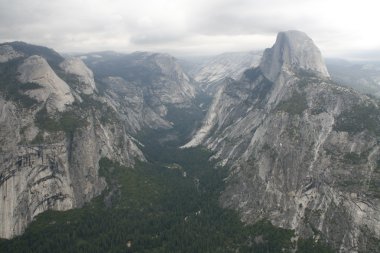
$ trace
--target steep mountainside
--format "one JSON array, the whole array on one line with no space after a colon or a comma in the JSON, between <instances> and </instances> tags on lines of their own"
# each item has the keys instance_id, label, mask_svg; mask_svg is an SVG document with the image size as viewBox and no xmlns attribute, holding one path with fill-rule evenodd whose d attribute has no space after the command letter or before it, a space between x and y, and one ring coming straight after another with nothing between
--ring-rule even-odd
<instances>
[{"instance_id":1,"label":"steep mountainside","mask_svg":"<svg viewBox=\"0 0 380 253\"><path fill-rule=\"evenodd\" d=\"M190 57L181 59L180 63L183 67L198 83L199 87L213 95L221 85L223 79L228 77L236 80L240 79L244 71L249 68L258 67L262 56L262 52L241 52L239 53L224 53L220 55L209 57ZM343 86L352 88L364 94L370 94L377 97L380 97L380 66L379 62L357 62L340 59L331 58L326 60L326 66L332 80L338 84Z\"/></svg>"},{"instance_id":2,"label":"steep mountainside","mask_svg":"<svg viewBox=\"0 0 380 253\"><path fill-rule=\"evenodd\" d=\"M215 97L202 126L190 142L183 147L202 145L212 150L221 163L231 166L226 188L219 200L224 207L238 210L243 221L250 223L267 218L279 227L295 229L296 237L311 238L327 243L341 252L376 252L380 246L380 200L379 195L380 173L380 147L378 140L380 133L380 114L378 102L351 90L334 85L331 81L319 51L310 38L300 31L280 32L272 48L265 51L259 67L246 70L239 82L231 79L225 81L222 88Z\"/></svg>"},{"instance_id":3,"label":"steep mountainside","mask_svg":"<svg viewBox=\"0 0 380 253\"><path fill-rule=\"evenodd\" d=\"M106 186L104 179L99 176L99 160L105 157L122 165L132 167L136 160L146 160L140 149L143 145L132 136L137 136L150 129L173 129L173 116L187 111L194 115L202 114L201 109L194 103L196 94L192 82L173 57L163 54L139 52L127 55L108 52L83 56L89 67L79 58L73 57L65 59L53 50L20 42L0 44L0 112L1 143L0 158L2 162L0 169L0 189L1 193L0 206L1 213L0 228L0 237L7 238L20 234L36 215L48 209L63 210L79 207L101 193ZM190 127L198 122L186 122ZM177 133L169 138L179 138Z\"/></svg>"},{"instance_id":4,"label":"steep mountainside","mask_svg":"<svg viewBox=\"0 0 380 253\"><path fill-rule=\"evenodd\" d=\"M137 131L144 127L169 127L170 123L165 119L168 112L168 107L190 107L195 96L195 91L191 80L174 58L167 54L140 52L129 54L119 54L108 52L104 53L90 54L82 56L83 59L94 72L96 78L105 94L117 102L115 105L118 110L129 110L129 124L131 124L132 130Z\"/></svg>"},{"instance_id":5,"label":"steep mountainside","mask_svg":"<svg viewBox=\"0 0 380 253\"><path fill-rule=\"evenodd\" d=\"M60 65L60 66L64 71L66 75L71 76L71 82L74 86L78 86L73 88L78 92L81 93L88 95L93 94L96 89L96 84L95 84L93 72L83 63L83 61L78 58L72 57L65 59Z\"/></svg>"},{"instance_id":6,"label":"steep mountainside","mask_svg":"<svg viewBox=\"0 0 380 253\"><path fill-rule=\"evenodd\" d=\"M49 112L53 112L56 110L61 111L61 112L65 110L65 106L72 104L74 101L73 93L72 95L69 85L56 75L45 59L40 56L35 55L29 57L19 66L17 71L19 75L18 79L22 84L33 83L40 86L33 89L26 89L23 93L33 99L40 103L47 102L46 107Z\"/></svg>"},{"instance_id":7,"label":"steep mountainside","mask_svg":"<svg viewBox=\"0 0 380 253\"><path fill-rule=\"evenodd\" d=\"M64 210L79 207L101 193L106 186L104 179L100 177L98 171L99 167L98 162L101 157L107 157L128 166L134 165L135 159L144 160L145 158L133 139L126 130L124 120L105 99L94 93L95 85L92 72L78 59L65 60L55 52L49 49L17 42L0 45L1 60L0 67L0 181L0 238L9 238L21 234L36 215L49 209Z\"/></svg>"},{"instance_id":8,"label":"steep mountainside","mask_svg":"<svg viewBox=\"0 0 380 253\"><path fill-rule=\"evenodd\" d=\"M195 81L197 81L202 89L210 93L215 92L218 87L218 85L224 78L228 77L236 79L240 78L245 69L258 66L259 63L262 56L262 52L234 52L224 53L219 55L204 59L200 63L198 62L190 67L188 69L189 74L194 77ZM194 59L188 60L189 62L194 61Z\"/></svg>"},{"instance_id":9,"label":"steep mountainside","mask_svg":"<svg viewBox=\"0 0 380 253\"><path fill-rule=\"evenodd\" d=\"M326 61L326 64L333 80L342 85L353 88L361 92L366 94L370 94L379 97L380 95L380 62L352 62L344 60L334 59L330 59Z\"/></svg>"}]
</instances>

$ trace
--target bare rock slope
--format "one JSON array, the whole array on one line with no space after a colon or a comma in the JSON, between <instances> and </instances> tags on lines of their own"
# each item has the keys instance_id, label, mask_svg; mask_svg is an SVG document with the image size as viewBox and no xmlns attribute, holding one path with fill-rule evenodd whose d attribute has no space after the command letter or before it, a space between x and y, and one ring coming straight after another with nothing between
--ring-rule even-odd
<instances>
[{"instance_id":1,"label":"bare rock slope","mask_svg":"<svg viewBox=\"0 0 380 253\"><path fill-rule=\"evenodd\" d=\"M238 210L243 221L253 223L261 219L267 219L277 226L296 230L297 237L304 237L327 242L340 252L375 252L378 248L380 236L380 197L378 187L380 183L380 146L378 141L380 134L380 109L377 101L348 89L337 86L331 82L319 50L304 33L295 31L279 33L275 44L271 49L267 49L258 68L246 70L242 78L237 81L230 79L225 81L222 88L214 99L202 126L190 142L183 147L202 145L212 150L220 161L231 166L230 174L227 180L227 187L220 197L221 204L225 207Z\"/></svg>"},{"instance_id":2,"label":"bare rock slope","mask_svg":"<svg viewBox=\"0 0 380 253\"><path fill-rule=\"evenodd\" d=\"M22 233L35 216L49 209L64 210L79 207L101 193L106 187L106 181L98 175L98 162L103 156L132 167L136 159L143 160L145 159L134 139L129 135L123 119L112 107L105 98L93 93L95 83L92 74L84 64L77 61L63 62L63 70L58 64L64 60L52 50L22 43L6 44L6 50L0 51L2 59L8 59L0 64L0 238L11 238ZM86 83L88 88L80 90L75 82L63 73L73 73Z\"/></svg>"},{"instance_id":3,"label":"bare rock slope","mask_svg":"<svg viewBox=\"0 0 380 253\"><path fill-rule=\"evenodd\" d=\"M191 106L196 94L191 78L185 73L175 58L167 54L144 52L137 52L130 54L126 54L108 53L104 52L102 53L83 55L82 57L86 63L94 72L96 77L99 81L106 98L118 112L122 113L131 132L137 132L143 129L160 127L167 128L171 127L171 123L166 118L167 114L170 107L183 108Z\"/></svg>"},{"instance_id":4,"label":"bare rock slope","mask_svg":"<svg viewBox=\"0 0 380 253\"><path fill-rule=\"evenodd\" d=\"M199 85L199 89L206 91L207 93L214 94L218 90L220 82L222 82L226 77L237 79L241 77L245 69L258 66L260 62L262 55L262 51L252 51L250 52L228 52L218 55L204 59L199 59L200 62L196 61L193 59L183 59L182 64L187 66L187 71L194 79Z\"/></svg>"},{"instance_id":5,"label":"bare rock slope","mask_svg":"<svg viewBox=\"0 0 380 253\"><path fill-rule=\"evenodd\" d=\"M53 50L20 42L0 44L0 201L0 238L11 238L22 233L30 222L40 213L50 209L59 210L66 210L79 207L101 193L107 186L105 180L99 174L99 160L105 157L132 168L136 160L146 160L141 150L142 145L134 138L140 131L155 128L171 128L173 123L165 118L171 106L180 108L191 106L195 93L192 81L183 71L174 58L166 54L136 52L130 55L118 54L83 55L93 60L86 60L92 70L79 58L69 58L65 59Z\"/></svg>"}]
</instances>

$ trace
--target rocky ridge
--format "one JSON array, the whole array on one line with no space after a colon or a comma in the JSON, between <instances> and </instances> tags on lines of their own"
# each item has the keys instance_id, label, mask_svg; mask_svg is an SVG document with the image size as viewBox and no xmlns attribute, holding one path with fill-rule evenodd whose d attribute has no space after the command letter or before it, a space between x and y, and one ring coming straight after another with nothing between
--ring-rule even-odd
<instances>
[{"instance_id":1,"label":"rocky ridge","mask_svg":"<svg viewBox=\"0 0 380 253\"><path fill-rule=\"evenodd\" d=\"M238 210L243 221L250 223L266 218L277 226L296 230L296 236L326 242L341 252L375 252L379 241L379 212L380 155L378 142L380 118L378 103L373 99L332 83L318 48L303 32L290 31L280 33L274 46L265 52L259 67L245 70L239 80L228 78L222 82L201 128L185 147L203 145L215 152L214 158L231 167L226 189L219 199L223 207ZM132 167L135 159L144 160L144 156L140 150L141 144L131 136L149 128L169 128L173 125L166 117L171 108L186 108L192 104L195 94L191 79L170 55L140 52L127 55L108 52L80 56L87 64L78 59L65 59L53 51L19 42L0 45L0 57L3 61L0 65L0 158L2 162L0 169L0 210L0 237L10 238L21 233L37 214L49 209L64 210L79 207L100 193L107 186L98 173L98 161L102 156ZM39 67L24 64L33 59ZM56 95L59 99L50 99Z\"/></svg>"},{"instance_id":2,"label":"rocky ridge","mask_svg":"<svg viewBox=\"0 0 380 253\"><path fill-rule=\"evenodd\" d=\"M199 84L199 88L211 94L215 93L219 87L220 82L222 82L224 78L231 78L236 79L240 78L243 73L245 69L258 66L260 62L262 55L262 51L252 52L230 52L210 57L200 60L200 62L194 62L194 59L183 59L183 65L188 64L187 70L189 74L193 77L195 81Z\"/></svg>"},{"instance_id":3,"label":"rocky ridge","mask_svg":"<svg viewBox=\"0 0 380 253\"><path fill-rule=\"evenodd\" d=\"M88 95L93 94L96 89L93 72L88 68L80 58L72 57L65 59L60 65L60 66L65 72L65 73L73 75L74 78L76 78L78 86L77 88L79 93L82 93Z\"/></svg>"},{"instance_id":4,"label":"rocky ridge","mask_svg":"<svg viewBox=\"0 0 380 253\"><path fill-rule=\"evenodd\" d=\"M56 74L43 57L35 55L33 55L24 60L24 61L18 68L18 72L19 74L18 79L22 84L29 83L34 83L40 85L41 88L31 89L27 90L23 93L36 100L39 102L47 102L46 106L48 111L51 112L57 110L61 112L65 110L65 106L74 103L74 98L71 92L69 85L56 75Z\"/></svg>"},{"instance_id":5,"label":"rocky ridge","mask_svg":"<svg viewBox=\"0 0 380 253\"><path fill-rule=\"evenodd\" d=\"M183 147L202 145L215 152L214 158L220 159L221 164L231 166L226 189L221 195L220 202L224 207L238 210L244 222L253 223L262 219L268 219L277 226L294 229L298 237L308 237L328 243L340 252L356 252L376 250L380 235L380 201L376 185L380 182L380 173L377 168L380 155L378 142L380 118L378 103L368 97L342 87L337 86L331 82L319 50L304 33L295 31L279 33L274 47L265 51L259 67L246 70L240 80L227 79L215 97L202 126L190 142Z\"/></svg>"},{"instance_id":6,"label":"rocky ridge","mask_svg":"<svg viewBox=\"0 0 380 253\"><path fill-rule=\"evenodd\" d=\"M170 123L166 119L168 108L173 106L180 108L191 106L193 100L196 94L192 81L173 57L167 54L143 52L137 52L130 54L120 54L106 52L102 53L95 53L81 56L89 67L95 72L95 78L99 80L107 96L111 97L118 110L123 111L127 110L131 112L128 116L132 131L138 131L145 127L153 128L162 127L170 127ZM132 123L137 121L137 125Z\"/></svg>"},{"instance_id":7,"label":"rocky ridge","mask_svg":"<svg viewBox=\"0 0 380 253\"><path fill-rule=\"evenodd\" d=\"M20 42L0 44L0 127L1 131L0 138L1 147L0 156L2 163L0 167L0 210L2 210L0 224L0 238L11 238L22 233L35 216L49 209L66 210L79 207L101 193L107 186L103 178L99 175L99 160L104 157L126 166L132 167L136 160L146 160L140 149L143 145L133 137L146 130L161 128L171 128L173 123L165 118L171 107L184 108L190 107L195 96L195 90L190 79L172 56L165 54L138 52L128 55L108 52L85 56L64 58L53 50Z\"/></svg>"},{"instance_id":8,"label":"rocky ridge","mask_svg":"<svg viewBox=\"0 0 380 253\"><path fill-rule=\"evenodd\" d=\"M63 63L63 70L59 66L63 60L54 51L22 43L21 50L16 49L21 45L9 43L1 58L6 59L0 67L1 72L0 115L0 140L1 144L0 155L1 164L0 171L0 238L11 238L22 233L35 216L49 209L64 210L79 207L101 193L106 186L105 180L99 176L99 167L98 162L101 157L106 157L132 167L136 159L141 160L145 159L136 141L128 132L123 120L106 100L93 92L97 90L91 85L95 84L92 74L85 65L77 60L70 60ZM78 89L77 83L66 82L67 76L61 73L71 73L83 81L90 88ZM28 55L29 51L41 55ZM18 58L13 57L17 51Z\"/></svg>"},{"instance_id":9,"label":"rocky ridge","mask_svg":"<svg viewBox=\"0 0 380 253\"><path fill-rule=\"evenodd\" d=\"M350 61L339 59L328 59L326 62L328 69L332 79L338 83L345 86L350 87L361 92L365 94L370 94L379 97L380 95L380 62L358 62Z\"/></svg>"},{"instance_id":10,"label":"rocky ridge","mask_svg":"<svg viewBox=\"0 0 380 253\"><path fill-rule=\"evenodd\" d=\"M264 51L263 57L260 63L260 68L266 78L272 81L275 81L281 73L289 72L293 73L300 69L317 75L321 77L329 77L329 74L325 65L321 54L318 48L314 44L314 43L305 33L297 31L288 31L286 32L280 32L273 47Z\"/></svg>"},{"instance_id":11,"label":"rocky ridge","mask_svg":"<svg viewBox=\"0 0 380 253\"><path fill-rule=\"evenodd\" d=\"M12 46L8 45L1 45L0 48L0 63L3 63L13 59L15 59L23 56L24 55L20 52L14 50Z\"/></svg>"}]
</instances>

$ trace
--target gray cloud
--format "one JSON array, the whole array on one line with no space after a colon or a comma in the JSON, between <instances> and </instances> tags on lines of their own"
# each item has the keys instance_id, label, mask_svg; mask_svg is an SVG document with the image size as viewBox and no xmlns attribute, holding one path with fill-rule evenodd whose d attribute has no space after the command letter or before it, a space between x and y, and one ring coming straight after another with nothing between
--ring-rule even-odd
<instances>
[{"instance_id":1,"label":"gray cloud","mask_svg":"<svg viewBox=\"0 0 380 253\"><path fill-rule=\"evenodd\" d=\"M130 38L130 42L137 45L144 45L165 44L171 42L177 42L184 39L186 35L174 33L163 33L155 31L156 32L150 33L145 33L135 34Z\"/></svg>"},{"instance_id":2,"label":"gray cloud","mask_svg":"<svg viewBox=\"0 0 380 253\"><path fill-rule=\"evenodd\" d=\"M370 50L380 50L380 37L373 32L378 22L369 22L377 16L372 0L362 0L360 6L341 0L332 1L324 0L294 0L290 1L276 0L175 0L142 0L138 1L126 0L0 0L0 41L22 40L27 42L45 45L61 51L89 51L109 49L123 51L146 50L164 51L178 53L215 53L230 50L235 51L252 50L271 46L278 31L293 29L303 30L315 40L325 54L347 56L349 51Z\"/></svg>"},{"instance_id":3,"label":"gray cloud","mask_svg":"<svg viewBox=\"0 0 380 253\"><path fill-rule=\"evenodd\" d=\"M358 51L351 51L344 54L347 57L351 59L358 60L364 60L375 61L380 62L380 50L362 50Z\"/></svg>"}]
</instances>

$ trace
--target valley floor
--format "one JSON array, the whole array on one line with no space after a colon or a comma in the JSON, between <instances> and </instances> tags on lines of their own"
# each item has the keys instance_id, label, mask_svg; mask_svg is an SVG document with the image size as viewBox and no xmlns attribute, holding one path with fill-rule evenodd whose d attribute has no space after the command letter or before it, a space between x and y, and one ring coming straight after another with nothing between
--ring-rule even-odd
<instances>
[{"instance_id":1,"label":"valley floor","mask_svg":"<svg viewBox=\"0 0 380 253\"><path fill-rule=\"evenodd\" d=\"M218 199L224 188L224 179L227 174L227 168L215 167L214 163L209 161L210 152L200 149L178 149L176 143L161 145L160 138L172 133L153 132L144 136L145 152L150 162L137 164L135 168L127 168L106 159L100 161L100 174L105 177L108 183L108 190L82 208L63 212L49 211L42 214L29 226L24 234L11 240L0 240L0 252L167 252L290 252L296 245L291 241L293 231L276 228L266 221L261 221L254 225L245 225L240 221L237 213L231 210L222 209L219 205ZM298 252L334 252L324 246L316 244L311 240L298 242Z\"/></svg>"}]
</instances>

